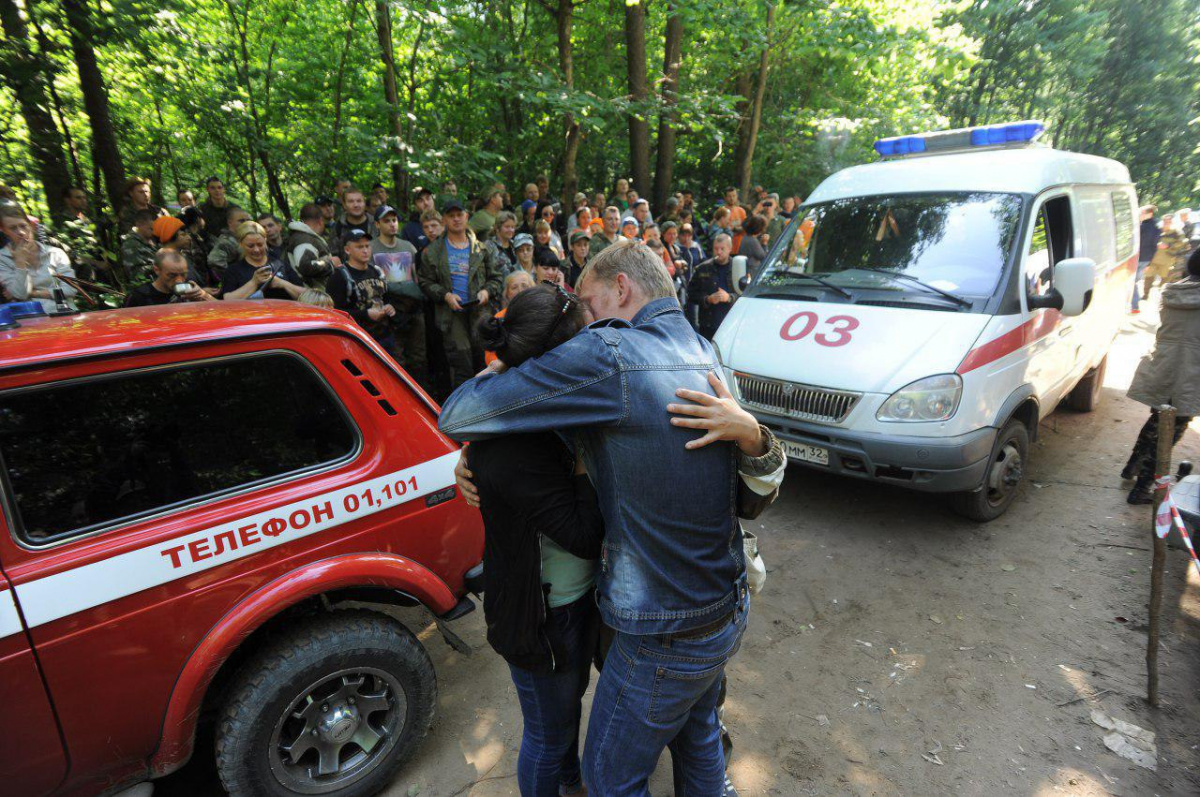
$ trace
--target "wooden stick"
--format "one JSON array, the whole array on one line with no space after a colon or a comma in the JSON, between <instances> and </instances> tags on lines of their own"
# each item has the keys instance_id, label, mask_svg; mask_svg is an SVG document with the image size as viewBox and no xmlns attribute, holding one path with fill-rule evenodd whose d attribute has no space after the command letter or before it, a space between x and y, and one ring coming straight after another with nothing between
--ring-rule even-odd
<instances>
[{"instance_id":1,"label":"wooden stick","mask_svg":"<svg viewBox=\"0 0 1200 797\"><path fill-rule=\"evenodd\" d=\"M1160 622L1166 549L1166 539L1158 536L1155 526L1155 519L1165 491L1155 489L1151 525L1153 547L1146 660L1148 679L1147 699L1150 705L1158 707L1158 655ZM1176 411L1172 405L1161 405L1158 410L1156 467L1155 472L1158 477L1170 475Z\"/></svg>"}]
</instances>

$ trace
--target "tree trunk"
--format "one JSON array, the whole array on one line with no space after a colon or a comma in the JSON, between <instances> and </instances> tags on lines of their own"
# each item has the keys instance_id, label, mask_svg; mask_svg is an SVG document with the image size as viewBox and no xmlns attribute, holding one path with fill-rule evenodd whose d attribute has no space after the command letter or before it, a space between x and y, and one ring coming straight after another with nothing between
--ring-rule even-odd
<instances>
[{"instance_id":1,"label":"tree trunk","mask_svg":"<svg viewBox=\"0 0 1200 797\"><path fill-rule=\"evenodd\" d=\"M633 185L639 195L647 195L650 190L650 158L649 125L645 115L646 110L644 105L648 98L646 49L645 42L645 0L627 1L625 8L625 29L628 85L632 102L644 107L635 108L629 115L628 124L630 143L630 161Z\"/></svg>"},{"instance_id":2,"label":"tree trunk","mask_svg":"<svg viewBox=\"0 0 1200 797\"><path fill-rule=\"evenodd\" d=\"M376 0L377 23L376 28L384 70L383 79L385 96L388 107L389 125L395 141L392 147L391 168L394 195L398 197L403 196L405 183L403 166L400 161L403 156L403 150L399 147L403 140L404 130L400 113L390 12L387 0Z\"/></svg>"},{"instance_id":3,"label":"tree trunk","mask_svg":"<svg viewBox=\"0 0 1200 797\"><path fill-rule=\"evenodd\" d=\"M573 198L578 186L576 164L580 143L580 126L569 109L564 115L563 125L564 133L564 148L561 164L563 209L573 209ZM554 12L555 17L559 60L563 81L568 93L573 92L573 54L571 38L575 5L574 0L558 0L558 4Z\"/></svg>"},{"instance_id":4,"label":"tree trunk","mask_svg":"<svg viewBox=\"0 0 1200 797\"><path fill-rule=\"evenodd\" d=\"M664 38L664 62L661 95L662 107L658 130L653 203L657 213L663 213L672 188L676 133L674 125L679 93L679 75L682 57L683 24L676 2L672 0L667 7L667 17Z\"/></svg>"},{"instance_id":5,"label":"tree trunk","mask_svg":"<svg viewBox=\"0 0 1200 797\"><path fill-rule=\"evenodd\" d=\"M332 146L327 155L327 174L326 185L333 185L338 176L333 172L339 156L342 115L344 75L347 57L351 47L359 3L355 0L351 3L346 33L335 76L333 103L334 103L334 117L332 125ZM324 188L317 193L323 193Z\"/></svg>"},{"instance_id":6,"label":"tree trunk","mask_svg":"<svg viewBox=\"0 0 1200 797\"><path fill-rule=\"evenodd\" d=\"M255 158L261 163L266 174L268 193L273 209L277 206L284 216L290 217L290 209L276 170L264 141L264 124L258 109L257 95L251 78L248 41L250 2L242 3L240 24L233 0L226 0L232 27L237 35L242 64L235 64L235 69L244 90L250 115L247 138L250 150L251 197L255 215L260 211L257 198L257 182L253 166ZM276 40L269 51L264 90L264 114L269 110L270 80ZM280 30L285 28L291 15L286 15L275 24L273 29Z\"/></svg>"},{"instance_id":7,"label":"tree trunk","mask_svg":"<svg viewBox=\"0 0 1200 797\"><path fill-rule=\"evenodd\" d=\"M86 182L79 160L78 153L61 99L56 89L52 75L46 85L54 110L70 162L74 185L86 191ZM28 18L35 31L41 53L46 54L53 51L54 46L49 40L37 19L32 3L27 3L25 7Z\"/></svg>"},{"instance_id":8,"label":"tree trunk","mask_svg":"<svg viewBox=\"0 0 1200 797\"><path fill-rule=\"evenodd\" d=\"M418 88L417 69L417 61L420 43L424 38L426 27L426 22L423 18L414 39L408 62L408 69L406 89L407 99L407 111L405 119L405 128L404 143L410 152L415 135L417 92ZM402 184L399 188L400 193L397 198L403 211L408 213L412 189L410 173L406 167L402 174Z\"/></svg>"},{"instance_id":9,"label":"tree trunk","mask_svg":"<svg viewBox=\"0 0 1200 797\"><path fill-rule=\"evenodd\" d=\"M769 59L775 14L775 4L769 0L766 7L765 42L760 56L753 96L749 104L749 117L744 119L739 129L736 169L736 182L743 198L748 198L753 174L753 162L754 152L761 122L763 100L768 76Z\"/></svg>"},{"instance_id":10,"label":"tree trunk","mask_svg":"<svg viewBox=\"0 0 1200 797\"><path fill-rule=\"evenodd\" d=\"M104 177L106 191L113 213L119 212L124 199L123 190L126 177L125 170L109 108L108 95L103 76L100 71L93 46L94 34L87 0L62 0L62 5L67 17L73 54L78 72L80 87L92 133L92 155Z\"/></svg>"},{"instance_id":11,"label":"tree trunk","mask_svg":"<svg viewBox=\"0 0 1200 797\"><path fill-rule=\"evenodd\" d=\"M48 206L52 212L64 208L63 191L72 183L64 156L62 139L48 108L46 87L53 78L47 74L48 62L34 55L28 46L29 33L14 0L0 0L0 24L10 47L10 56L4 63L3 73L18 102L28 133L29 151L37 165Z\"/></svg>"}]
</instances>

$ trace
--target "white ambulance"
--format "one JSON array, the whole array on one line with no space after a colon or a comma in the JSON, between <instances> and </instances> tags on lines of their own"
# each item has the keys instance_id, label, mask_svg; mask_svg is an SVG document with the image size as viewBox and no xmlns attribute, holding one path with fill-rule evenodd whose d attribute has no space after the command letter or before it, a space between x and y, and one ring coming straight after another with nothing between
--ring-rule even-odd
<instances>
[{"instance_id":1,"label":"white ambulance","mask_svg":"<svg viewBox=\"0 0 1200 797\"><path fill-rule=\"evenodd\" d=\"M721 325L714 340L739 401L784 440L791 461L841 474L927 491L953 493L957 511L980 522L996 518L1008 508L1021 482L1039 422L1064 401L1081 412L1093 409L1099 399L1108 349L1116 335L1131 294L1138 247L1135 192L1126 166L1111 160L1053 149L1037 142L1044 125L1029 121L880 140L875 146L882 161L841 170L822 182L772 248L761 269Z\"/></svg>"}]
</instances>

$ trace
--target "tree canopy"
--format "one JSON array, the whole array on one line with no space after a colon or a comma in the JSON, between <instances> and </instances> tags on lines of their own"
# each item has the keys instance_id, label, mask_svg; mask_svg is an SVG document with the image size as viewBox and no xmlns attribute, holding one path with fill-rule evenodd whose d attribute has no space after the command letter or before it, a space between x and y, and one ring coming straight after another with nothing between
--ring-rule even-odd
<instances>
[{"instance_id":1,"label":"tree canopy","mask_svg":"<svg viewBox=\"0 0 1200 797\"><path fill-rule=\"evenodd\" d=\"M173 202L177 187L202 192L206 176L221 175L233 196L252 210L290 212L342 176L366 187L382 181L404 198L413 186L451 179L471 194L503 179L512 186L547 173L555 190L610 190L617 177L630 176L641 193L662 200L666 182L711 197L727 184L759 183L803 196L833 170L872 158L877 136L1025 118L1043 118L1054 145L1125 161L1145 200L1187 204L1200 186L1200 15L1185 0L1159 0L1153 7L1121 0L838 0L467 0L453 4L419 0L0 0L0 178L34 209L53 210L66 183L84 185L96 197L119 198L121 177L148 176L158 196Z\"/></svg>"}]
</instances>

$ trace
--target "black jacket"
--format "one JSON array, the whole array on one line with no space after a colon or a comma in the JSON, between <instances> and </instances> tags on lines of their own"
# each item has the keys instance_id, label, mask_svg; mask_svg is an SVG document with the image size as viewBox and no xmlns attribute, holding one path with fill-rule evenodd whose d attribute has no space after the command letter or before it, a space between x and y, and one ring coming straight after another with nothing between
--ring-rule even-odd
<instances>
[{"instance_id":1,"label":"black jacket","mask_svg":"<svg viewBox=\"0 0 1200 797\"><path fill-rule=\"evenodd\" d=\"M732 307L732 302L713 305L707 302L707 297L715 293L723 282L727 292L736 300L737 286L733 283L732 270L732 259L721 265L713 258L709 258L696 266L688 284L687 300L687 314L703 337L711 339Z\"/></svg>"},{"instance_id":2,"label":"black jacket","mask_svg":"<svg viewBox=\"0 0 1200 797\"><path fill-rule=\"evenodd\" d=\"M603 537L603 522L595 492L587 476L573 476L574 459L564 443L553 433L507 435L472 443L466 453L480 495L485 531L484 572L484 610L489 644L512 665L528 670L548 672L567 662L566 651L553 623L548 624L548 588L542 585L540 536L549 537L570 553L585 559L598 559Z\"/></svg>"},{"instance_id":3,"label":"black jacket","mask_svg":"<svg viewBox=\"0 0 1200 797\"><path fill-rule=\"evenodd\" d=\"M1157 251L1157 246L1161 237L1161 232L1155 219L1147 219L1140 222L1140 233L1139 260L1143 262L1147 262L1151 260Z\"/></svg>"}]
</instances>

